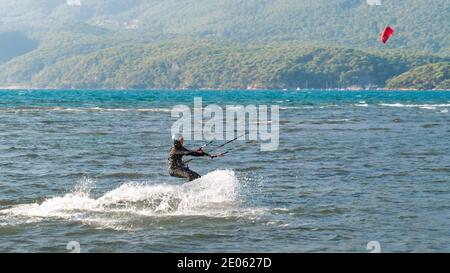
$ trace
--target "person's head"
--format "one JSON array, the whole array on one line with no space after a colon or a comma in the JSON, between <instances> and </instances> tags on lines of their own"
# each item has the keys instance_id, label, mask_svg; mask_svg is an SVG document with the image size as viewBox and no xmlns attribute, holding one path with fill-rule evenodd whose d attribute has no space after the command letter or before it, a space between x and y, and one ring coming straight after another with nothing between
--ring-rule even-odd
<instances>
[{"instance_id":1,"label":"person's head","mask_svg":"<svg viewBox=\"0 0 450 273\"><path fill-rule=\"evenodd\" d=\"M182 135L178 133L173 135L172 136L173 145L176 147L181 147L184 143L184 139Z\"/></svg>"}]
</instances>

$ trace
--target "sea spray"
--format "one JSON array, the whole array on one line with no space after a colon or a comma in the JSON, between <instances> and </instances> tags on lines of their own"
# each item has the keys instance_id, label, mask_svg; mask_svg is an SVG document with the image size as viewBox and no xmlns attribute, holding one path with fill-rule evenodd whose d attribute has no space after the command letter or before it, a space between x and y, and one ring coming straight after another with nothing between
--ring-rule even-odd
<instances>
[{"instance_id":1,"label":"sea spray","mask_svg":"<svg viewBox=\"0 0 450 273\"><path fill-rule=\"evenodd\" d=\"M121 229L127 221L127 217L146 216L153 217L190 216L228 217L237 212L239 183L233 171L225 170L216 170L195 181L179 185L138 183L126 183L96 199L91 196L90 192L96 183L93 179L83 178L75 187L73 191L63 196L52 197L39 204L38 203L17 205L8 209L0 210L0 216L9 219L9 223L16 223L35 222L50 218L76 221L95 226Z\"/></svg>"}]
</instances>

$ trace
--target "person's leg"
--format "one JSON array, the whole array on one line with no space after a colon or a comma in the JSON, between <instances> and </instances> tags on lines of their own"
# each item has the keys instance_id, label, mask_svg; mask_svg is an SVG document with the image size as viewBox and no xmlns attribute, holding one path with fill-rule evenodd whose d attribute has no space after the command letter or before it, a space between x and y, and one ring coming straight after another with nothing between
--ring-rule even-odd
<instances>
[{"instance_id":1,"label":"person's leg","mask_svg":"<svg viewBox=\"0 0 450 273\"><path fill-rule=\"evenodd\" d=\"M191 181L195 180L201 177L199 174L189 169L186 169L186 171L188 174L188 180Z\"/></svg>"},{"instance_id":2,"label":"person's leg","mask_svg":"<svg viewBox=\"0 0 450 273\"><path fill-rule=\"evenodd\" d=\"M188 181L192 181L197 179L201 177L199 174L193 171L188 168L178 168L174 169L171 169L169 173L171 176L179 178L184 178L188 180Z\"/></svg>"},{"instance_id":3,"label":"person's leg","mask_svg":"<svg viewBox=\"0 0 450 273\"><path fill-rule=\"evenodd\" d=\"M185 171L186 170L179 168L175 168L177 169L171 169L169 172L170 175L174 177L181 178L185 178L185 179L189 180L189 173Z\"/></svg>"}]
</instances>

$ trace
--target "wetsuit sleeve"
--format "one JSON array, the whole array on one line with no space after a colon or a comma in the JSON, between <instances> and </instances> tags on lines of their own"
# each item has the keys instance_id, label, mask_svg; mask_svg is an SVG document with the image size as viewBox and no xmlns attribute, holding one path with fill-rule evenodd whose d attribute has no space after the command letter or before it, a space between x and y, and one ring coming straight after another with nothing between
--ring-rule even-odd
<instances>
[{"instance_id":1,"label":"wetsuit sleeve","mask_svg":"<svg viewBox=\"0 0 450 273\"><path fill-rule=\"evenodd\" d=\"M193 153L189 155L193 156L203 156L207 155L203 152L193 151L189 151Z\"/></svg>"},{"instance_id":2,"label":"wetsuit sleeve","mask_svg":"<svg viewBox=\"0 0 450 273\"><path fill-rule=\"evenodd\" d=\"M189 150L183 147L182 148L174 150L173 153L174 155L191 156L202 156L206 155L204 153L200 153L196 151Z\"/></svg>"}]
</instances>

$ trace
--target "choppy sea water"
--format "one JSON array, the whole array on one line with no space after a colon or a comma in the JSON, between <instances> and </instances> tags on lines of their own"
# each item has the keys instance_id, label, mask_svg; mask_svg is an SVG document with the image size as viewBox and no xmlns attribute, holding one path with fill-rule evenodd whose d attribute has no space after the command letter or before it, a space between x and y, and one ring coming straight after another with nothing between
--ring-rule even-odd
<instances>
[{"instance_id":1,"label":"choppy sea water","mask_svg":"<svg viewBox=\"0 0 450 273\"><path fill-rule=\"evenodd\" d=\"M331 252L365 252L368 241L379 241L382 252L449 252L450 245L450 92L401 92L285 91L0 91L0 252L66 252L67 243L74 240L80 243L82 252ZM187 183L168 176L166 168L167 152L170 146L171 108L182 103L193 108L193 96L202 97L204 105L280 105L280 145L278 151L262 152L259 144L252 141L233 143L234 150L223 158L211 160L199 159L189 166L205 176L201 180ZM194 148L202 143L189 140L185 145Z\"/></svg>"}]
</instances>

